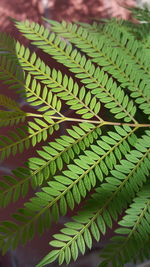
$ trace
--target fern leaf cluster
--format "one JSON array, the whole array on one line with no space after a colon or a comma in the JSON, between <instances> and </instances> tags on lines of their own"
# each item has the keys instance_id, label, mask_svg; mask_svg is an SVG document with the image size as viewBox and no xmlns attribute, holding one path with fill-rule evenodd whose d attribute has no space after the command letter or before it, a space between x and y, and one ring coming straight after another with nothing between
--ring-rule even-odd
<instances>
[{"instance_id":1,"label":"fern leaf cluster","mask_svg":"<svg viewBox=\"0 0 150 267\"><path fill-rule=\"evenodd\" d=\"M70 24L68 25L63 21L61 25L57 22L49 21L52 25L52 30L59 33L65 37L69 38L70 42L74 43L75 45L92 58L92 61L97 63L100 66L104 66L103 69L107 71L115 77L121 84L123 88L127 86L129 90L134 92L131 93L131 97L136 97L136 103L141 104L140 108L144 109L147 115L146 111L149 107L150 96L148 87L147 83L149 78L149 61L145 57L145 53L141 52L141 50L137 40L129 33L125 29L122 25L115 22L108 23L100 32L97 28L97 31L102 33L94 38L89 34L87 30L81 27L79 29L75 24L76 28L75 26ZM126 66L126 57L128 57L129 62ZM130 103L130 109L132 109L132 104ZM135 109L132 114L135 115ZM124 99L125 95L121 98ZM112 68L109 68L111 64ZM145 77L143 82L143 76ZM147 82L145 81L147 76ZM106 43L108 47L106 48ZM124 47L126 44L126 49ZM143 106L143 102L145 102Z\"/></svg>"},{"instance_id":2,"label":"fern leaf cluster","mask_svg":"<svg viewBox=\"0 0 150 267\"><path fill-rule=\"evenodd\" d=\"M59 22L46 20L50 26L50 30L39 24L27 21L21 22L16 21L15 24L19 31L37 47L61 64L68 68L69 72L57 70L43 61L38 54L27 48L18 41L3 33L0 34L0 79L12 90L16 90L26 102L26 111L20 107L17 102L3 94L0 95L0 127L9 127L7 134L0 135L0 146L1 160L18 155L31 147L35 147L35 153L20 166L12 170L12 174L3 176L0 181L0 206L4 209L11 203L27 196L29 189L33 189L33 196L24 202L24 206L13 212L11 220L0 221L0 248L5 255L9 248L14 249L22 242L23 246L37 234L42 234L50 228L53 223L58 221L61 216L65 216L69 210L74 210L84 199L84 205L60 231L50 243L51 251L36 266L41 267L57 260L60 265L64 263L69 264L71 260L76 260L80 254L85 254L87 248L91 250L93 241L101 242L101 237L107 233L108 228L114 228L117 222L119 226L108 244L102 249L100 266L124 266L127 262L141 260L150 257L149 245L150 241L149 175L150 171L150 140L149 121L150 117L149 58L149 35L146 25L139 28L132 23L112 19L103 23L96 22L92 24ZM42 146L36 150L36 145L42 142ZM144 31L144 38L141 37L142 27ZM67 115L68 108L72 116Z\"/></svg>"},{"instance_id":3,"label":"fern leaf cluster","mask_svg":"<svg viewBox=\"0 0 150 267\"><path fill-rule=\"evenodd\" d=\"M121 263L125 261L127 262L131 260L136 255L137 249L139 249L143 247L149 239L150 228L149 215L150 196L149 195L149 185L148 187L146 186L138 193L136 198L134 198L133 202L130 207L130 208L126 210L126 215L121 219L123 220L119 221L120 228L116 229L115 231L117 234L112 240L111 244L104 249L102 253L102 254L105 259L105 263L110 261L109 260L109 256L111 259L112 263L117 265L118 267L118 262L120 261ZM141 237L144 236L144 239ZM103 262L101 265L103 266ZM138 242L138 247L137 245Z\"/></svg>"},{"instance_id":4,"label":"fern leaf cluster","mask_svg":"<svg viewBox=\"0 0 150 267\"><path fill-rule=\"evenodd\" d=\"M73 221L65 224L66 228L61 229L62 234L58 234L54 235L55 240L50 242L53 247L58 248L62 248L58 251L56 248L55 253L55 259L59 258L60 265L65 260L68 265L72 257L75 261L77 259L79 251L83 254L85 253L85 248L86 246L91 249L92 245L92 238L97 239L95 240L99 242L101 234L105 234L107 227L112 228L113 220L118 220L118 216L131 200L135 195L135 194L144 183L149 172L150 167L148 162L149 148L150 135L149 135L145 144L145 152L142 153L137 142L138 151L132 150L130 153L126 154L126 159L121 161L121 165L116 165L114 170L111 171L111 176L106 178L106 182L101 185L101 187L96 188L96 193L92 197L93 199L89 201L89 203L84 211L80 212L78 216L74 216ZM54 259L54 250L40 263L42 264L51 263ZM122 240L118 240L116 237L116 245L112 244L112 254L115 247L115 250L117 245L118 250L116 253L116 257L119 257L117 253L120 253L120 245L122 246ZM140 170L141 177L139 174L139 170L138 167L141 163L143 172ZM130 218L128 218L125 225L130 225ZM119 229L120 233L126 234L128 232ZM115 266L120 266L120 259L119 259ZM110 254L110 258L107 263L113 260ZM136 248L134 248L134 242L131 245L136 252ZM147 195L149 198L149 193L147 189ZM133 218L133 214L131 211L131 218ZM134 186L130 187L133 182ZM144 141L144 138L140 141ZM130 160L132 157L132 163ZM128 194L128 200L126 197ZM132 225L134 226L134 221ZM38 266L43 266L39 264ZM108 252L109 254L109 247Z\"/></svg>"},{"instance_id":5,"label":"fern leaf cluster","mask_svg":"<svg viewBox=\"0 0 150 267\"><path fill-rule=\"evenodd\" d=\"M108 75L104 73L104 71L94 65L90 59L86 59L85 55L82 56L80 52L79 53L77 49L73 49L72 45L64 41L62 42L61 38L57 37L57 39L55 34L48 36L46 31L41 31L42 25L41 28L38 24L32 23L30 25L28 21L21 25L17 22L17 26L24 35L30 39L34 41L31 42L36 45L41 49L49 54L59 62L64 64L70 71L74 73L77 78L80 78L82 83L86 84L86 88L91 89L91 92L99 98L100 98L102 103L110 103L106 107L110 109L113 108L112 113L116 113L118 114L114 117L121 118L125 117L125 121L130 121L132 120L136 110L130 102L129 111L127 107L126 109L127 102L123 103L123 99L125 98L124 93L111 78L109 79ZM92 54L86 54L89 56L96 53L96 57L100 57L99 52L92 50ZM102 66L108 65L103 63L103 61L100 62ZM111 54L111 51L107 51L107 54ZM122 62L122 59L118 59L119 62ZM52 48L49 48L49 44L51 44ZM39 38L39 32L42 33ZM87 52L84 50L83 48L83 52ZM32 37L30 36L32 32Z\"/></svg>"}]
</instances>

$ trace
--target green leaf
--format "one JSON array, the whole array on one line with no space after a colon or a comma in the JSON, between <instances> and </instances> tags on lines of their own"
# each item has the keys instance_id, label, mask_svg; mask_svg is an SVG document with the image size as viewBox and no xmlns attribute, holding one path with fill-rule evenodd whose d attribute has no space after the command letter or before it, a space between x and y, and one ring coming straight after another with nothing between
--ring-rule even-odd
<instances>
[{"instance_id":1,"label":"green leaf","mask_svg":"<svg viewBox=\"0 0 150 267\"><path fill-rule=\"evenodd\" d=\"M91 235L88 229L85 229L84 234L84 238L85 242L89 249L91 249L92 245L92 240Z\"/></svg>"}]
</instances>

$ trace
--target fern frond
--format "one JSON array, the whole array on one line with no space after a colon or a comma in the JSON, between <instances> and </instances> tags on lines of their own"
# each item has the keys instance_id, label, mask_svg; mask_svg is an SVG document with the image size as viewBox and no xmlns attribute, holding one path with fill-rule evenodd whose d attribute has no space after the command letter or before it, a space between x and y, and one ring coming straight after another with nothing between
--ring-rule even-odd
<instances>
[{"instance_id":1,"label":"fern frond","mask_svg":"<svg viewBox=\"0 0 150 267\"><path fill-rule=\"evenodd\" d=\"M140 69L140 72L142 76L142 80L144 78L147 83L146 79L149 79L150 69L149 65L144 52L145 52L142 48L142 43L138 40L136 39L134 35L129 32L124 26L124 22L121 23L113 20L106 25L105 25L103 30L104 34L108 37L113 44L113 45L118 47L125 57L127 57L128 61L131 62L134 67ZM150 100L150 95L148 95L148 96Z\"/></svg>"},{"instance_id":2,"label":"fern frond","mask_svg":"<svg viewBox=\"0 0 150 267\"><path fill-rule=\"evenodd\" d=\"M134 91L130 96L136 98L136 103L141 105L139 107L145 112L143 113L149 114L150 102L149 84L148 83L150 71L149 64L149 60L146 59L145 51L141 51L141 44L127 31L125 31L125 27L122 26L120 22L115 24L114 20L106 24L101 31L98 27L99 35L99 39L96 35L95 40L88 30L82 27L78 27L74 24L64 22L60 23L50 20L46 20L52 25L51 27L53 31L68 39L79 48L88 55L93 58L92 61L97 63L100 66L104 66L103 70L104 70L111 74L120 82L122 87L128 87L129 91ZM146 103L143 106L141 103L141 101ZM143 78L144 76L144 80L142 83Z\"/></svg>"},{"instance_id":3,"label":"fern frond","mask_svg":"<svg viewBox=\"0 0 150 267\"><path fill-rule=\"evenodd\" d=\"M129 8L131 7L126 8L128 9L132 12L132 16L136 18L137 20L146 22L150 22L150 13L148 8L145 4L144 8L135 7Z\"/></svg>"},{"instance_id":4,"label":"fern frond","mask_svg":"<svg viewBox=\"0 0 150 267\"><path fill-rule=\"evenodd\" d=\"M63 40L54 34L55 33L50 34L49 31L38 24L34 23L31 24L27 21L23 23L17 22L16 24L17 28L29 39L33 41L31 42L36 45L40 48L45 52L49 54L59 62L63 64L69 68L77 77L83 79L80 81L86 84L87 89L94 89L90 92L97 95L100 100L104 103L113 102L105 107L109 108L112 113L118 114L114 116L119 119L123 117L126 122L132 121L136 122L134 116L136 111L136 107L134 106L133 102L129 100L128 96L125 97L124 91L120 89L112 79L107 77L109 76L103 72L105 71L100 71L99 67L96 68L91 62L92 61L88 59L75 49L73 49L72 45ZM127 101L123 102L124 96ZM106 51L109 53L111 51Z\"/></svg>"},{"instance_id":5,"label":"fern frond","mask_svg":"<svg viewBox=\"0 0 150 267\"><path fill-rule=\"evenodd\" d=\"M122 157L121 152L118 156L117 150L118 146L121 150L123 155L127 153L130 148L128 144L125 140L129 137L133 138L133 143L135 140L133 134L135 129L128 133L124 131L125 136L120 136L116 134L115 136L111 137L104 136L101 140L97 141L97 145L91 145L91 150L85 150L83 156L81 156L77 159L73 159L73 164L68 164L67 169L63 171L63 175L54 177L54 182L49 182L49 187L43 191L52 194L53 200L51 202L49 207L55 206L56 211L59 208L57 207L59 200L61 204L61 199L64 198L69 207L73 210L75 203L79 204L83 196L84 198L89 190L96 185L96 179L102 181L104 176L108 174L109 169L112 169L116 162L116 156ZM64 182L64 186L67 180L68 187L66 188L60 185ZM37 158L33 159L33 163L39 164ZM54 196L53 188L57 189ZM77 133L75 133L75 137L78 138ZM98 155L103 155L99 158ZM116 151L117 156L114 155ZM73 132L72 134L73 138L74 136ZM115 139L117 136L117 141ZM110 160L108 159L110 156Z\"/></svg>"},{"instance_id":6,"label":"fern frond","mask_svg":"<svg viewBox=\"0 0 150 267\"><path fill-rule=\"evenodd\" d=\"M82 123L75 127L75 129L71 129L67 130L68 135L64 135L54 141L56 142L51 142L43 146L43 150L37 150L37 152L40 157L36 157L29 159L25 164L25 168L18 168L13 171L13 176L6 176L0 181L1 185L1 192L0 190L1 197L0 206L4 207L8 205L13 197L15 201L14 193L17 189L15 188L20 188L19 192L23 191L22 187L25 187L30 183L33 189L42 184L45 179L51 178L55 175L57 170L62 170L64 164L69 164L72 159L82 151L89 147L101 134L101 125L95 126L91 124L86 123ZM9 178L7 183L7 177ZM18 198L20 195L18 193ZM20 178L18 181L18 177Z\"/></svg>"},{"instance_id":7,"label":"fern frond","mask_svg":"<svg viewBox=\"0 0 150 267\"><path fill-rule=\"evenodd\" d=\"M93 105L88 106L89 103L91 99L91 94L87 94L84 87L80 89L77 83L74 83L73 79L72 78L65 75L64 78L61 72L56 70L56 69L51 70L48 66L46 66L44 62L40 60L35 53L33 53L30 58L30 53L28 48L26 49L21 45L17 41L16 47L16 51L18 56L20 60L19 61L24 70L27 70L30 74L35 75L34 77L39 80L43 83L47 85L51 90L51 92L57 93L57 96L61 98L63 100L69 100L65 103L70 106L70 108L74 110L78 110L76 113L81 115L82 118L90 118L94 116L98 117L97 114L99 112L100 108L100 104L95 102L97 101L93 97ZM83 100L85 97L85 101Z\"/></svg>"},{"instance_id":8,"label":"fern frond","mask_svg":"<svg viewBox=\"0 0 150 267\"><path fill-rule=\"evenodd\" d=\"M5 126L12 126L17 124L21 122L24 122L26 118L26 113L25 113L21 111L22 112L10 111L12 112L8 111L0 110L0 127Z\"/></svg>"},{"instance_id":9,"label":"fern frond","mask_svg":"<svg viewBox=\"0 0 150 267\"><path fill-rule=\"evenodd\" d=\"M47 86L45 86L42 89L40 83L37 83L36 79L31 80L31 76L29 73L26 78L26 87L27 91L23 92L24 94L25 99L26 97L27 102L29 102L31 106L37 107L37 111L42 112L44 112L45 116L49 115L50 116L57 114L60 118L64 118L64 116L60 113L61 107L62 106L61 102L57 97L57 96L52 94L52 92L48 90Z\"/></svg>"},{"instance_id":10,"label":"fern frond","mask_svg":"<svg viewBox=\"0 0 150 267\"><path fill-rule=\"evenodd\" d=\"M64 100L69 100L65 103L70 106L71 109L76 110L76 113L81 115L81 117L87 119L91 118L95 116L100 120L101 120L97 114L99 113L100 109L100 104L94 97L90 105L88 105L92 97L90 91L87 95L85 87L79 88L78 84L74 82L72 78L67 76L68 75L63 76L61 72L54 69L52 70L38 57L37 57L36 53L31 54L29 49L25 47L18 42L16 42L15 46L17 51L14 51L10 46L9 52L14 55L17 53L18 60L22 69L28 72L29 74L34 75L34 79L38 79L41 83L46 84L48 88L51 88L51 92L57 93L57 96ZM39 111L45 111L46 107L39 109ZM47 108L48 110L48 105Z\"/></svg>"},{"instance_id":11,"label":"fern frond","mask_svg":"<svg viewBox=\"0 0 150 267\"><path fill-rule=\"evenodd\" d=\"M20 112L21 110L18 103L10 98L11 97L6 96L2 94L0 94L0 106L1 106L8 109L18 111L16 112Z\"/></svg>"},{"instance_id":12,"label":"fern frond","mask_svg":"<svg viewBox=\"0 0 150 267\"><path fill-rule=\"evenodd\" d=\"M18 67L18 71L11 72L11 68L15 68L16 62L17 61L12 58L5 55L1 55L2 60L2 64L0 67L3 70L1 79L5 81L5 83L7 83L11 84L11 88L17 88L15 87L22 89L22 94L32 106L40 106L40 108L36 109L41 112L42 111L43 112L48 110L50 116L51 115L58 114L59 116L64 117L60 112L61 106L61 101L56 99L58 98L52 94L53 93L48 91L46 84L43 90L43 87L42 89L40 83L37 83L36 79L32 79L30 74L29 74L25 76L25 74L22 68ZM22 74L22 78L20 78L20 73Z\"/></svg>"},{"instance_id":13,"label":"fern frond","mask_svg":"<svg viewBox=\"0 0 150 267\"><path fill-rule=\"evenodd\" d=\"M132 65L135 68L141 69L140 72L142 74L150 74L150 69L148 63L149 62L145 62L145 56L143 52L142 54L141 48L142 44L140 44L140 41L137 41L132 34L127 31L123 25L123 20L122 22L114 20L114 19L110 21L101 28L99 23L96 27L99 34L99 39L98 37L93 40L91 34L95 28L95 24L93 27L90 24L90 29L92 28L92 31L88 29L83 27L78 27L74 24L64 22L60 23L45 19L51 24L51 28L54 32L58 33L62 36L67 38L72 43L76 44L78 48L82 49L87 53L93 53L94 55L90 57L96 57L96 52L104 52L101 44L102 40L110 47L117 48L118 53L121 52L128 63L132 63ZM115 49L113 49L113 53L117 53ZM146 78L149 79L149 76L143 76ZM99 62L97 64L101 66ZM122 79L120 82L123 83ZM116 60L115 58L114 56L114 60ZM141 71L144 70L145 72ZM97 38L97 43L96 41Z\"/></svg>"},{"instance_id":14,"label":"fern frond","mask_svg":"<svg viewBox=\"0 0 150 267\"><path fill-rule=\"evenodd\" d=\"M47 140L48 134L52 134L54 130L58 130L59 128L59 124L62 120L61 119L55 123L52 119L45 117L45 119L49 124L46 122L40 119L36 118L35 117L34 122L28 122L29 126L26 126L18 128L17 127L16 131L10 131L8 136L1 135L0 138L1 147L0 149L1 155L1 159L3 160L8 157L9 157L11 153L14 157L18 151L18 153L23 153L24 149L29 149L30 145L34 146L42 140Z\"/></svg>"},{"instance_id":15,"label":"fern frond","mask_svg":"<svg viewBox=\"0 0 150 267\"><path fill-rule=\"evenodd\" d=\"M59 249L53 250L36 266L40 267L50 263L54 261L59 257L59 264L62 264L65 260L68 265L72 257L75 261L77 258L80 250L83 255L85 252L85 248L86 246L91 249L92 245L92 237L98 241L100 240L101 233L104 234L106 233L106 228L108 227L112 228L113 220L117 220L118 216L127 205L129 203L130 203L135 194L142 186L146 179L149 174L150 164L150 149L147 149L150 139L150 135L148 136L143 136L143 139L139 140L135 146L139 150L133 150L128 154L126 156L126 160L122 160L120 165L116 165L114 170L111 171L112 177L106 178L107 183L102 184L101 187L96 189L97 194L96 192L93 196L93 200L90 200L89 204L84 211L79 213L79 215L73 217L74 221L65 224L66 228L61 229L61 234L54 235L55 240L49 243L54 247ZM141 152L139 145L142 140L145 145L144 151ZM119 252L120 242L117 246L117 253ZM114 266L118 266L117 263L118 261L120 265L120 256L119 259ZM112 249L116 250L113 243ZM147 190L146 197L149 197ZM126 195L129 195L127 200ZM126 224L129 225L129 220ZM132 183L134 186L132 187ZM132 212L131 215L132 220Z\"/></svg>"},{"instance_id":16,"label":"fern frond","mask_svg":"<svg viewBox=\"0 0 150 267\"><path fill-rule=\"evenodd\" d=\"M19 167L21 168L16 168L16 169L12 171L14 175L13 176L9 175L5 175L3 178L3 180L0 180L0 189L1 187L0 194L0 206L2 207L6 207L13 199L13 202L17 201L19 198L21 193L22 197L23 197L27 194L29 185L29 181L34 189L35 189L35 183L36 181L36 186L38 185L38 181L34 180L33 182L31 178L30 182L28 177L30 177L31 173L30 169L26 167ZM19 181L18 179L19 177Z\"/></svg>"},{"instance_id":17,"label":"fern frond","mask_svg":"<svg viewBox=\"0 0 150 267\"><path fill-rule=\"evenodd\" d=\"M146 186L138 193L136 198L134 198L134 202L130 205L130 208L126 210L126 214L123 218L119 223L120 227L114 233L120 234L112 238L112 242L102 251L102 256L105 260L104 263L108 263L112 262L113 266L124 266L124 264L130 261L135 255L137 250L144 247L146 241L149 241L150 233L150 223L149 219L150 217L150 193L149 195L150 186ZM101 265L103 266L103 261Z\"/></svg>"},{"instance_id":18,"label":"fern frond","mask_svg":"<svg viewBox=\"0 0 150 267\"><path fill-rule=\"evenodd\" d=\"M9 134L9 136L3 135L0 136L0 140L1 146L0 150L1 154L1 160L3 160L8 157L9 157L11 153L14 155L17 153L17 149L20 153L24 151L23 141L24 143L27 139L28 141L27 130L28 129L23 128L19 127L21 128L17 128L16 131L11 131Z\"/></svg>"},{"instance_id":19,"label":"fern frond","mask_svg":"<svg viewBox=\"0 0 150 267\"><path fill-rule=\"evenodd\" d=\"M63 171L63 175L54 176L54 180L49 182L47 186L42 188L42 192L36 193L36 197L31 198L29 202L26 203L24 208L19 211L18 209L17 215L13 215L19 222L22 216L22 225L19 224L17 227L17 233L15 229L12 239L15 238L15 235L22 234L27 230L30 224L35 229L36 221L38 224L41 219L45 220L45 216L52 214L53 219L57 221L59 214L65 215L67 211L67 206L73 210L75 203L79 204L82 197L85 197L92 187L96 186L96 179L102 181L104 176L106 176L108 172L108 169L112 169L116 163L116 159L113 151L122 144L125 140L133 135L134 129L130 132L126 132L121 128L117 128L118 132L126 136L121 137L117 132L114 136L110 131L109 136L113 135L113 137L108 137L101 140L97 141L98 145L91 145L92 151L84 150L85 156L79 156L79 158L74 160L74 164L68 164L67 170ZM31 158L29 162L30 169L36 169L36 165L43 166L45 159ZM124 149L122 153L127 153L128 148L127 143L124 143ZM107 159L105 164L105 158L109 155L113 162L112 163ZM55 167L53 162L50 169L52 172ZM110 143L114 145L112 147L110 150ZM133 138L133 143L135 142L134 135ZM98 155L104 155L99 158ZM57 144L56 148L60 149ZM44 158L47 155L43 154ZM51 147L50 151L53 152ZM48 149L46 151L48 154Z\"/></svg>"},{"instance_id":20,"label":"fern frond","mask_svg":"<svg viewBox=\"0 0 150 267\"><path fill-rule=\"evenodd\" d=\"M9 59L6 54L1 54L0 57L0 79L4 81L5 84L12 85L9 87L13 88L18 89L24 88L24 74L18 63L17 61L16 63L16 59L14 60Z\"/></svg>"},{"instance_id":21,"label":"fern frond","mask_svg":"<svg viewBox=\"0 0 150 267\"><path fill-rule=\"evenodd\" d=\"M10 35L3 32L0 32L0 41L1 39L0 46L0 51L9 52L10 50L15 52L15 46L13 44L15 43L15 39L13 39Z\"/></svg>"},{"instance_id":22,"label":"fern frond","mask_svg":"<svg viewBox=\"0 0 150 267\"><path fill-rule=\"evenodd\" d=\"M110 38L111 42L114 42L114 45L121 48L121 53L125 55L124 56L126 59L127 57L133 68L133 65L135 70L137 66L140 71L141 75L140 80L138 85L137 83L137 88L132 86L133 87L131 87L127 85L129 90L131 91L130 96L134 98L136 103L138 104L140 109L142 109L145 114L149 114L150 104L150 98L149 81L148 83L150 72L149 61L149 57L148 52L146 53L141 42L138 40L136 40L134 36L126 30L123 24L122 25L112 22L114 23L107 24L104 28L104 32L108 38Z\"/></svg>"},{"instance_id":23,"label":"fern frond","mask_svg":"<svg viewBox=\"0 0 150 267\"><path fill-rule=\"evenodd\" d=\"M0 205L3 209L12 202L18 201L20 197L26 197L30 187L36 191L24 205L12 214L12 219L0 222L0 249L4 255L9 248L15 249L19 243L25 244L29 240L33 239L36 233L43 234L46 229L61 216L65 216L68 210L72 210L84 200L86 204L81 211L68 222L59 234L54 234L54 240L50 243L54 248L36 267L41 267L56 260L62 265L65 261L68 265L72 259L76 260L80 252L84 255L87 247L91 250L93 239L100 241L102 235L107 234L107 228L115 227L121 216L120 227L115 231L115 235L103 251L104 262L100 266L106 266L112 263L114 267L123 265L130 260L136 261L141 251L141 259L150 257L148 249L143 247L149 245L150 229L150 198L148 192L150 185L148 178L150 171L150 134L148 120L150 116L150 98L149 81L150 69L149 64L150 58L149 47L150 49L149 24L141 26L128 21L112 19L95 22L91 25L84 23L68 23L64 21L60 23L49 20L52 32L37 23L15 21L16 27L35 45L71 71L71 75L50 67L34 52L9 36L0 33L0 79L11 89L17 89L28 103L25 107L27 111L23 111L13 99L0 95L0 126L14 126L25 121L25 125L19 125L5 135L0 135L0 151L2 160L10 156L15 156L32 146L34 147L43 140L43 145L22 166L13 170L11 175L4 175L0 181ZM56 133L61 122L64 127L63 134L59 131L50 142L46 142L49 136ZM66 107L73 111L70 117L66 115ZM69 123L69 129L65 128Z\"/></svg>"},{"instance_id":24,"label":"fern frond","mask_svg":"<svg viewBox=\"0 0 150 267\"><path fill-rule=\"evenodd\" d=\"M102 27L99 26L102 24L91 25L87 30L87 27L79 27L75 24L65 22L59 23L52 20L44 19L51 24L51 28L54 32L58 33L62 36L67 38L72 43L76 44L80 48L86 50L83 52L95 53L92 57L96 56L96 52L101 52L102 53L104 49L100 46L101 40L105 41L105 45L109 45L109 47L117 48L118 53L121 52L124 56L127 62L127 60L136 68L140 69L145 69L145 75L146 74L149 74L149 65L142 65L147 63L143 59L143 54L141 59L139 56L140 42L136 40L132 34L127 31L123 25L124 22L119 21L119 22L114 19L110 21ZM95 39L97 38L97 42L91 37L91 33L92 33L95 28L99 34ZM144 74L141 70L140 73ZM113 50L115 54L116 50ZM98 61L98 65L100 64ZM109 55L106 56L109 57ZM123 81L120 82L123 83Z\"/></svg>"}]
</instances>

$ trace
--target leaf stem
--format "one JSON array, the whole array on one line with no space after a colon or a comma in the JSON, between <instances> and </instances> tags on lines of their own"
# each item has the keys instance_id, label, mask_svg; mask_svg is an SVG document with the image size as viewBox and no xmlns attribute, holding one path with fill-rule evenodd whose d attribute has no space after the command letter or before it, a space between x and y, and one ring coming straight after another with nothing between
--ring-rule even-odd
<instances>
[{"instance_id":1,"label":"leaf stem","mask_svg":"<svg viewBox=\"0 0 150 267\"><path fill-rule=\"evenodd\" d=\"M132 127L150 127L150 124L146 124L134 123L136 124L132 123L116 122L106 121L100 120L102 121L94 120L88 120L77 118L64 117L62 121L62 122L65 121L69 121L82 122L86 122L95 124L99 124L102 123L104 125L108 125L121 126L126 125ZM39 114L29 113L25 114L28 116L37 117L44 117L44 115ZM50 116L51 120L52 119L60 120L60 117L58 116ZM49 116L47 115L45 115L45 116Z\"/></svg>"},{"instance_id":2,"label":"leaf stem","mask_svg":"<svg viewBox=\"0 0 150 267\"><path fill-rule=\"evenodd\" d=\"M116 125L120 126L119 125L121 126L126 125L132 127L150 127L150 124L146 124L134 123L136 124L132 123L126 123L116 122L104 121L103 124L106 125L111 125L118 126Z\"/></svg>"}]
</instances>

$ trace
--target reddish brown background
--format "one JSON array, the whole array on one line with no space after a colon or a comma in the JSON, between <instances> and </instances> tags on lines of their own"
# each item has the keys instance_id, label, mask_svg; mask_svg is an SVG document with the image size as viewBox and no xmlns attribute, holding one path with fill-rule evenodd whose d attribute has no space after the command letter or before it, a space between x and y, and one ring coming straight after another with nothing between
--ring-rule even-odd
<instances>
[{"instance_id":1,"label":"reddish brown background","mask_svg":"<svg viewBox=\"0 0 150 267\"><path fill-rule=\"evenodd\" d=\"M125 19L129 19L129 12L122 7L126 5L131 6L135 5L135 0L0 0L0 30L4 30L12 33L12 23L9 19L9 16L18 20L30 19L40 22L41 20L41 16L45 16L57 20L71 20L88 21L92 18L110 17L114 16L115 17L121 17Z\"/></svg>"}]
</instances>

